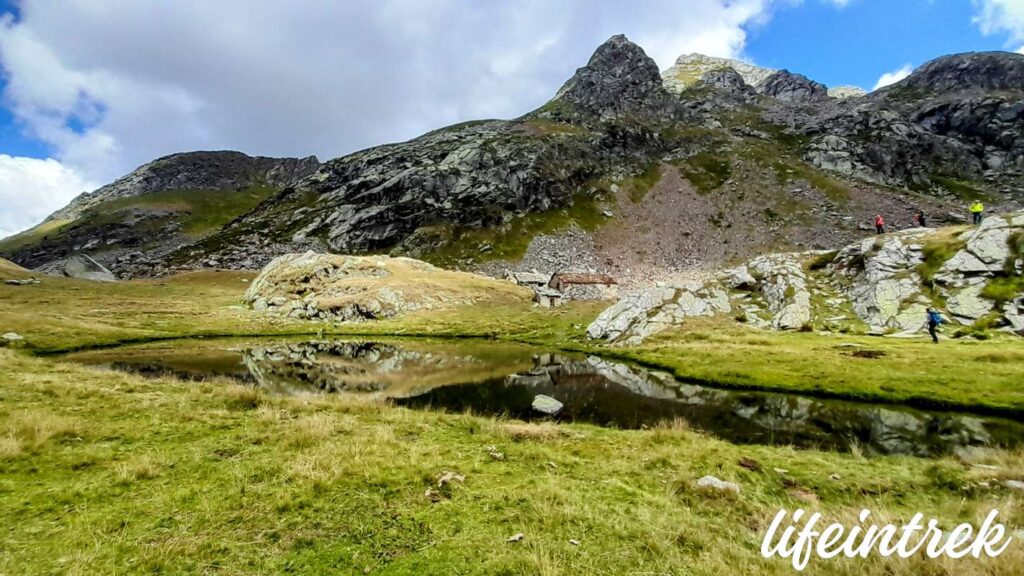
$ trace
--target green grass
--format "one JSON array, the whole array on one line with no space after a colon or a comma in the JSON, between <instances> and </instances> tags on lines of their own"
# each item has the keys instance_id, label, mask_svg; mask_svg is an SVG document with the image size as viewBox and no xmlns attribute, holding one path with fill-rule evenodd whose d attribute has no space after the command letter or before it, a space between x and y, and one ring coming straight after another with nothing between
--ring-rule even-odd
<instances>
[{"instance_id":1,"label":"green grass","mask_svg":"<svg viewBox=\"0 0 1024 576\"><path fill-rule=\"evenodd\" d=\"M579 126L563 122L560 122L545 118L532 118L523 123L525 126L541 135L560 134L566 134L575 135L587 133L587 129Z\"/></svg>"},{"instance_id":2,"label":"green grass","mask_svg":"<svg viewBox=\"0 0 1024 576\"><path fill-rule=\"evenodd\" d=\"M712 152L700 152L692 157L676 162L682 176L686 178L701 194L708 194L719 188L730 178L732 170L731 162L726 153Z\"/></svg>"},{"instance_id":3,"label":"green grass","mask_svg":"<svg viewBox=\"0 0 1024 576\"><path fill-rule=\"evenodd\" d=\"M57 219L44 222L30 229L0 241L0 253L10 254L24 247L35 245L48 236L59 232L59 231L72 221Z\"/></svg>"},{"instance_id":4,"label":"green grass","mask_svg":"<svg viewBox=\"0 0 1024 576\"><path fill-rule=\"evenodd\" d=\"M953 195L964 201L971 201L979 199L985 201L990 201L990 196L984 191L976 187L971 182L958 179L953 177L938 175L934 175L930 178L932 182L939 185Z\"/></svg>"},{"instance_id":5,"label":"green grass","mask_svg":"<svg viewBox=\"0 0 1024 576\"><path fill-rule=\"evenodd\" d=\"M997 451L970 460L875 457L765 446L735 446L689 430L681 422L643 431L624 431L581 425L534 424L389 407L357 396L275 398L225 382L191 383L142 377L0 352L0 521L5 525L0 574L214 573L227 574L601 574L792 575L788 562L760 558L760 541L776 511L806 506L825 515L823 521L851 523L862 508L871 508L874 517L905 521L917 512L940 519L943 527L979 520L994 508L1011 530L1024 524L1024 512L1015 496L1000 488L1001 479L1024 477L1024 453ZM942 572L941 564L918 557L913 559L844 559L811 566L831 573L903 576ZM1012 545L998 560L958 562L957 576L1010 575L1024 562L1022 547ZM695 488L695 481L708 473L741 485L739 495L722 495ZM438 487L438 479L448 470L465 478ZM504 455L500 461L489 456L492 447ZM522 542L506 542L521 532Z\"/></svg>"},{"instance_id":6,"label":"green grass","mask_svg":"<svg viewBox=\"0 0 1024 576\"><path fill-rule=\"evenodd\" d=\"M684 380L740 388L792 391L824 396L974 410L1024 416L1024 390L1017 384L1024 379L1024 349L1018 340L1000 337L985 343L947 339L938 347L925 340L907 341L838 334L828 335L767 332L736 325L730 318L688 320L684 327L663 333L636 347L609 347L585 338L585 328L608 303L578 302L552 310L535 308L526 297L513 292L467 307L409 313L388 320L335 326L282 319L253 313L238 305L252 273L198 272L158 281L132 281L110 285L69 279L45 278L40 286L0 286L0 332L13 331L22 334L33 352L46 353L166 338L249 335L312 334L474 337L508 340L610 356L668 370ZM888 353L870 364L841 354L840 342L858 343ZM994 352L1015 360L978 370L978 356Z\"/></svg>"},{"instance_id":7,"label":"green grass","mask_svg":"<svg viewBox=\"0 0 1024 576\"><path fill-rule=\"evenodd\" d=\"M116 199L102 204L89 210L83 217L98 213L104 214L132 208L147 208L166 209L181 213L182 232L192 236L201 236L216 231L238 216L251 210L278 190L268 186L252 186L243 189L235 190L166 190L133 197Z\"/></svg>"},{"instance_id":8,"label":"green grass","mask_svg":"<svg viewBox=\"0 0 1024 576\"><path fill-rule=\"evenodd\" d=\"M847 398L873 402L895 402L926 408L968 409L1024 417L1024 390L1016 383L1024 379L1024 348L1018 339L1001 338L982 343L969 340L951 340L951 328L938 347L926 339L904 340L841 334L820 335L812 333L769 333L736 325L731 318L708 320L692 320L686 327L662 333L635 347L601 350L603 354L664 369L684 380L741 389L784 390L825 397ZM868 361L844 355L839 343L851 343L886 352L885 357ZM994 353L1005 355L1006 363L993 364L980 362L981 357Z\"/></svg>"},{"instance_id":9,"label":"green grass","mask_svg":"<svg viewBox=\"0 0 1024 576\"><path fill-rule=\"evenodd\" d=\"M1019 499L1001 488L1002 479L1024 479L1024 452L996 450L959 458L872 457L767 446L737 446L689 430L683 421L635 432L582 425L551 425L402 409L357 396L275 398L223 381L190 383L118 373L0 349L0 521L5 527L0 554L0 573L447 574L792 574L788 563L759 558L760 537L778 509L805 506L847 523L865 506L881 517L905 520L917 512L941 518L944 525L975 522L995 507L1013 530L1024 525ZM103 284L54 277L32 286L0 286L0 332L21 332L36 353L196 335L297 334L461 337L474 336L598 354L662 368L685 380L739 388L789 390L810 394L1024 415L1024 346L1011 338L930 342L807 333L771 333L738 326L731 319L695 320L634 347L604 347L586 339L583 330L606 304L577 302L552 310L536 308L512 290L479 305L414 313L379 322L338 326L273 319L237 306L251 273L197 272L160 280ZM835 573L903 575L943 572L931 561L876 560L829 563ZM957 576L1013 574L1024 561L1024 548L1012 547L996 561L957 563ZM696 489L693 482L707 473L741 484L740 495L724 496ZM854 357L840 343L854 343L881 354L873 358ZM445 470L463 474L465 482L436 486ZM742 467L741 458L757 461L758 471ZM488 456L490 445L505 455L501 461ZM517 532L526 535L519 544L505 541Z\"/></svg>"},{"instance_id":10,"label":"green grass","mask_svg":"<svg viewBox=\"0 0 1024 576\"><path fill-rule=\"evenodd\" d=\"M443 267L461 267L469 263L496 260L516 260L523 256L533 238L540 234L548 234L567 229L575 225L585 230L595 230L606 222L607 218L602 214L602 198L579 194L573 198L571 206L535 213L516 218L506 224L486 228L439 225L420 228L416 233L430 244L441 246L413 256Z\"/></svg>"},{"instance_id":11,"label":"green grass","mask_svg":"<svg viewBox=\"0 0 1024 576\"><path fill-rule=\"evenodd\" d=\"M966 230L966 227L954 227L944 229L928 236L922 247L924 262L919 266L918 271L925 283L931 285L935 275L947 261L966 246L966 241L958 239L959 234Z\"/></svg>"},{"instance_id":12,"label":"green grass","mask_svg":"<svg viewBox=\"0 0 1024 576\"><path fill-rule=\"evenodd\" d=\"M995 302L997 307L1001 307L1004 303L1012 301L1018 296L1024 293L1024 277L1020 276L1013 276L1009 277L997 277L990 280L983 289L981 295Z\"/></svg>"},{"instance_id":13,"label":"green grass","mask_svg":"<svg viewBox=\"0 0 1024 576\"><path fill-rule=\"evenodd\" d=\"M661 164L653 163L646 167L643 171L636 175L623 180L618 184L628 190L629 199L634 203L638 203L642 202L647 193L660 181L662 174Z\"/></svg>"}]
</instances>

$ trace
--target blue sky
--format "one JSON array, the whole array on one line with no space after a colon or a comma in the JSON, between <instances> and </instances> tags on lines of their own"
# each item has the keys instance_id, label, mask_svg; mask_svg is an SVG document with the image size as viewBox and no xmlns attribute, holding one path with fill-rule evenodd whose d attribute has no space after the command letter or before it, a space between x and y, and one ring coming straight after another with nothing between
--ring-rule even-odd
<instances>
[{"instance_id":1,"label":"blue sky","mask_svg":"<svg viewBox=\"0 0 1024 576\"><path fill-rule=\"evenodd\" d=\"M442 126L478 118L512 118L543 104L603 40L624 32L666 69L679 55L693 52L746 59L760 65L797 71L831 86L853 84L871 90L885 73L895 80L929 59L952 52L1024 48L1024 0L642 0L509 0L501 3L470 0L217 0L0 0L0 237L31 226L81 192L94 189L159 156L181 151L229 149L269 156L317 156L325 160L381 143L404 140Z\"/></svg>"},{"instance_id":2,"label":"blue sky","mask_svg":"<svg viewBox=\"0 0 1024 576\"><path fill-rule=\"evenodd\" d=\"M871 89L882 73L895 70L907 64L917 66L939 56L957 52L1000 50L1019 46L1008 44L1008 34L984 35L972 20L978 9L968 0L853 0L842 9L825 2L805 1L798 6L777 11L765 26L750 26L745 54L759 64L774 68L788 68L831 86L850 84Z\"/></svg>"}]
</instances>

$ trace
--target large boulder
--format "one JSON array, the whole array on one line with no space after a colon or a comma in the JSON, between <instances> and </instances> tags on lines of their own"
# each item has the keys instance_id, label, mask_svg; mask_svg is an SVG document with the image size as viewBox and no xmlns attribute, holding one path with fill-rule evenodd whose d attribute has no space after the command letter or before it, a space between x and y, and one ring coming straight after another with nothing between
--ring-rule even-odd
<instances>
[{"instance_id":1,"label":"large boulder","mask_svg":"<svg viewBox=\"0 0 1024 576\"><path fill-rule=\"evenodd\" d=\"M837 275L848 280L845 291L852 303L854 312L868 325L881 328L907 329L920 327L924 312L915 305L913 310L922 314L916 316L906 310L906 303L925 304L916 300L921 296L922 280L917 271L924 261L923 250L920 239L929 232L925 230L913 230L876 238L867 238L840 251L833 262L833 269Z\"/></svg>"},{"instance_id":2,"label":"large boulder","mask_svg":"<svg viewBox=\"0 0 1024 576\"><path fill-rule=\"evenodd\" d=\"M944 264L940 271L941 275L952 276L975 273L998 272L1003 270L1009 256L1009 238L1024 225L1024 214L1008 217L991 217L987 219L967 236L965 249L960 251ZM1020 224L1014 225L1015 220L1020 220Z\"/></svg>"},{"instance_id":3,"label":"large boulder","mask_svg":"<svg viewBox=\"0 0 1024 576\"><path fill-rule=\"evenodd\" d=\"M67 259L64 264L62 270L63 274L68 277L96 281L109 282L113 282L117 280L113 273L86 254L76 254Z\"/></svg>"},{"instance_id":4,"label":"large boulder","mask_svg":"<svg viewBox=\"0 0 1024 576\"><path fill-rule=\"evenodd\" d=\"M716 286L704 286L694 283L678 287L655 288L640 291L626 296L600 314L587 329L590 338L632 344L639 343L649 336L666 328L681 324L686 317L711 316L731 310L728 292Z\"/></svg>"},{"instance_id":5,"label":"large boulder","mask_svg":"<svg viewBox=\"0 0 1024 576\"><path fill-rule=\"evenodd\" d=\"M359 257L308 252L301 254L287 254L276 258L264 268L245 293L244 300L255 311L288 316L292 318L328 321L356 321L389 318L405 312L438 309L489 301L516 300L529 303L530 290L504 282L467 273L444 270L414 259L379 256Z\"/></svg>"},{"instance_id":6,"label":"large boulder","mask_svg":"<svg viewBox=\"0 0 1024 576\"><path fill-rule=\"evenodd\" d=\"M811 320L811 311L810 294L807 284L807 278L802 268L799 256L792 254L779 254L759 257L750 262L749 267L755 277L760 278L760 290L770 311L773 315L771 322L774 328L782 330L800 329Z\"/></svg>"}]
</instances>

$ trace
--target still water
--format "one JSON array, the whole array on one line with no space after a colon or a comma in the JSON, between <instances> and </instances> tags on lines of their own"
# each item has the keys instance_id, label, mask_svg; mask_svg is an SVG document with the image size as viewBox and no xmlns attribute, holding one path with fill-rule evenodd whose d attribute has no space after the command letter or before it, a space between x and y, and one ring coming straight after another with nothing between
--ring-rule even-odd
<instances>
[{"instance_id":1,"label":"still water","mask_svg":"<svg viewBox=\"0 0 1024 576\"><path fill-rule=\"evenodd\" d=\"M821 399L792 394L736 391L682 383L669 374L592 356L565 354L513 343L460 340L247 340L225 339L142 345L71 354L69 360L147 375L172 375L191 380L226 378L259 387L272 394L293 395L305 393L328 394L342 392L376 395L402 406L528 419L552 419L626 428L650 427L666 421L683 420L691 427L735 443L777 444L838 450L859 449L867 453L933 456L971 447L1016 445L1024 435L1024 424L1006 419L950 412L931 412L901 407ZM542 413L534 406L539 396L552 398L562 405L555 415Z\"/></svg>"}]
</instances>

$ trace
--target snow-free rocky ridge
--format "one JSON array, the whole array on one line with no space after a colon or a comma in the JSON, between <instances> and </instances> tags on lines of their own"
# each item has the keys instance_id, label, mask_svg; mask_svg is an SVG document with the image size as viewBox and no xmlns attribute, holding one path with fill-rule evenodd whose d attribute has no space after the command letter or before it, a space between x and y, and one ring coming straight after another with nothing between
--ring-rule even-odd
<instances>
[{"instance_id":1,"label":"snow-free rocky ridge","mask_svg":"<svg viewBox=\"0 0 1024 576\"><path fill-rule=\"evenodd\" d=\"M641 47L618 35L600 46L546 105L515 119L475 121L439 129L409 141L376 147L331 160L254 158L235 152L192 152L162 158L93 193L80 197L36 228L0 242L0 256L29 268L59 273L68 257L84 253L119 277L156 276L201 267L258 269L280 254L314 251L350 254L377 253L416 257L444 267L500 274L506 269L577 270L610 274L628 285L652 282L774 252L837 248L860 239L874 214L882 211L895 229L909 228L916 209L924 209L934 225L961 221L966 203L981 197L993 212L1020 209L1024 194L1024 56L1003 52L951 55L930 62L899 83L866 95L835 91L798 73L690 55L674 65L676 78L686 69L686 82L673 84L671 68L663 74Z\"/></svg>"}]
</instances>

